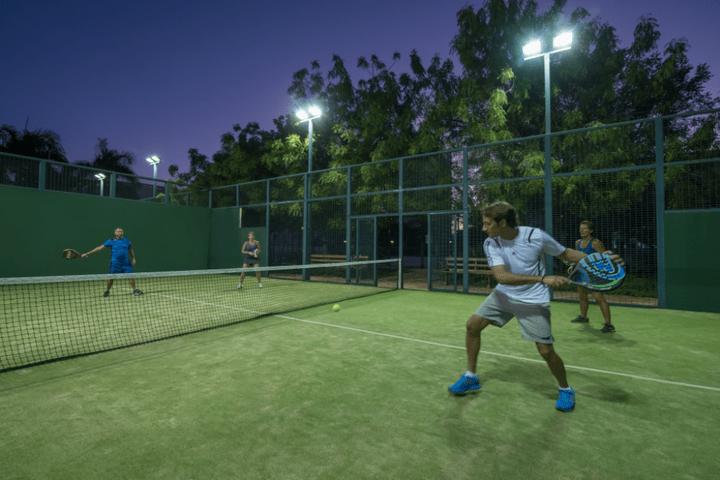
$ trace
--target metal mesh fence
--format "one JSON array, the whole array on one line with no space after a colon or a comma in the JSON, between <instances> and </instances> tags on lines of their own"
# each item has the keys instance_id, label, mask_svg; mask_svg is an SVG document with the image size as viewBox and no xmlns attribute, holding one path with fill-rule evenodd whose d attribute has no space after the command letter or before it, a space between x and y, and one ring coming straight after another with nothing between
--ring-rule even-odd
<instances>
[{"instance_id":1,"label":"metal mesh fence","mask_svg":"<svg viewBox=\"0 0 720 480\"><path fill-rule=\"evenodd\" d=\"M339 258L402 258L404 287L486 293L495 283L487 273L481 207L498 199L511 203L519 213L521 224L542 228L570 249L579 238L580 221L593 221L593 234L605 247L621 254L628 265L628 280L612 302L662 306L664 217L667 211L706 211L720 208L720 109L577 130L326 170L210 189L109 173L101 192L96 169L0 154L0 184L210 208L241 207L243 227L267 227L267 258L270 265L296 265L329 255ZM574 289L559 289L555 298L576 299ZM567 267L556 260L548 265L555 274L565 273ZM337 277L350 281L350 272L339 273Z\"/></svg>"}]
</instances>

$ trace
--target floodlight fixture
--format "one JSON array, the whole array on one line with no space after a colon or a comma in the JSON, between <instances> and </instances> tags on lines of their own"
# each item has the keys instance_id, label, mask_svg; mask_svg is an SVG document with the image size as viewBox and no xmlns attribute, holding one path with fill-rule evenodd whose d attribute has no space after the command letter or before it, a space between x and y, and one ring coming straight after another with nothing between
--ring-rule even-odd
<instances>
[{"instance_id":1,"label":"floodlight fixture","mask_svg":"<svg viewBox=\"0 0 720 480\"><path fill-rule=\"evenodd\" d=\"M565 31L560 34L554 38L553 43L553 47L555 50L562 49L569 49L572 43L573 39L573 35L572 31Z\"/></svg>"},{"instance_id":2,"label":"floodlight fixture","mask_svg":"<svg viewBox=\"0 0 720 480\"><path fill-rule=\"evenodd\" d=\"M311 121L321 116L322 112L319 107L315 106L310 106L307 110L303 109L296 110L296 115L301 120L297 123L302 123L307 121Z\"/></svg>"},{"instance_id":3,"label":"floodlight fixture","mask_svg":"<svg viewBox=\"0 0 720 480\"><path fill-rule=\"evenodd\" d=\"M152 155L152 156L146 158L146 161L150 164L155 166L161 163L161 158L156 155Z\"/></svg>"},{"instance_id":4,"label":"floodlight fixture","mask_svg":"<svg viewBox=\"0 0 720 480\"><path fill-rule=\"evenodd\" d=\"M523 47L523 56L528 57L540 53L541 49L541 43L538 39L530 42Z\"/></svg>"},{"instance_id":5,"label":"floodlight fixture","mask_svg":"<svg viewBox=\"0 0 720 480\"><path fill-rule=\"evenodd\" d=\"M107 177L102 173L98 173L93 176L100 181L100 196L103 196L104 188L104 179Z\"/></svg>"}]
</instances>

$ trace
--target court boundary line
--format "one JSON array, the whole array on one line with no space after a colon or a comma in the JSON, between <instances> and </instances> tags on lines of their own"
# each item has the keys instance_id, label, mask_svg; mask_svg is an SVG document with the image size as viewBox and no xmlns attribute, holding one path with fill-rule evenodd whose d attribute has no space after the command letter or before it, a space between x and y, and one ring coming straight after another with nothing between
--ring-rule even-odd
<instances>
[{"instance_id":1,"label":"court boundary line","mask_svg":"<svg viewBox=\"0 0 720 480\"><path fill-rule=\"evenodd\" d=\"M297 318L279 314L264 314L260 312L244 309L194 300L155 294L155 295L207 305L211 305L236 310L250 312L262 315L272 316L300 322L337 328L380 336L447 348L465 350L464 346L451 345L411 338L339 325ZM638 380L642 380L671 385L701 389L720 392L720 388L671 381L623 373L571 365L565 365L565 369L571 369L624 377ZM490 355L537 363L546 364L543 360L532 359L523 357L480 350L480 353Z\"/></svg>"},{"instance_id":2,"label":"court boundary line","mask_svg":"<svg viewBox=\"0 0 720 480\"><path fill-rule=\"evenodd\" d=\"M370 334L409 341L430 345L456 349L465 350L465 347L461 346L451 345L405 337L349 327L320 322L280 315L275 316L301 322L327 326ZM564 365L568 369L572 369L592 372L626 377L639 380L643 380L672 385L702 389L720 392L720 388L670 381L648 377L645 377L623 373L570 365ZM480 353L490 355L497 356L519 360L545 364L546 362L542 360L533 359L511 355L480 350Z\"/></svg>"}]
</instances>

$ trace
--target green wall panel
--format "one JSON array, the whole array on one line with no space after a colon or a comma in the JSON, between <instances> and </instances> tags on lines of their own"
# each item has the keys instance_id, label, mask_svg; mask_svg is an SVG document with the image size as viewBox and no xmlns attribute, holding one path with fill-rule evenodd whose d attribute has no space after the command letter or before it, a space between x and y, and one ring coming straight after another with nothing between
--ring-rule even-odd
<instances>
[{"instance_id":1,"label":"green wall panel","mask_svg":"<svg viewBox=\"0 0 720 480\"><path fill-rule=\"evenodd\" d=\"M209 268L237 268L242 267L244 256L241 252L242 246L247 239L247 235L250 231L254 232L256 240L260 242L261 252L259 258L261 266L266 266L267 241L266 228L262 226L246 225L240 222L239 208L225 208L212 211L210 241L210 253Z\"/></svg>"},{"instance_id":2,"label":"green wall panel","mask_svg":"<svg viewBox=\"0 0 720 480\"><path fill-rule=\"evenodd\" d=\"M720 255L715 245L720 237L720 211L708 211L706 212L666 212L665 217L665 233L666 288L667 308L672 309L720 313Z\"/></svg>"},{"instance_id":3,"label":"green wall panel","mask_svg":"<svg viewBox=\"0 0 720 480\"><path fill-rule=\"evenodd\" d=\"M0 237L0 276L5 277L107 273L110 259L109 248L84 259L66 260L61 258L62 250L69 247L84 253L100 245L113 236L115 227L123 227L126 237L130 239L137 257L136 272L208 269L211 211L207 209L148 203L128 200L8 187L0 187L0 223L2 230Z\"/></svg>"}]
</instances>

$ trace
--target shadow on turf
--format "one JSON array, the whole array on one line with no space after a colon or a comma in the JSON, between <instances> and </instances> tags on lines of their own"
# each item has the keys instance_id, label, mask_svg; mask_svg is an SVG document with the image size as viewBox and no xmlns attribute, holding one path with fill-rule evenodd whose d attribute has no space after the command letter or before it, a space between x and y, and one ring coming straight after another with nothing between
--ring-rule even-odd
<instances>
[{"instance_id":1,"label":"shadow on turf","mask_svg":"<svg viewBox=\"0 0 720 480\"><path fill-rule=\"evenodd\" d=\"M577 331L586 335L574 338L573 341L580 342L602 342L624 347L633 347L637 342L636 340L630 340L623 337L621 333L617 332L609 333L602 333L599 328L586 323L579 327Z\"/></svg>"},{"instance_id":2,"label":"shadow on turf","mask_svg":"<svg viewBox=\"0 0 720 480\"><path fill-rule=\"evenodd\" d=\"M490 389L494 379L516 383L532 391L542 397L552 400L556 400L558 396L557 383L546 365L538 364L532 364L523 366L509 365L494 368L485 375L481 375L481 380L489 383ZM602 380L596 376L574 370L568 370L568 380L571 386L578 383L576 379L582 376L585 386L575 390L576 398L589 397L605 402L618 403L633 405L646 404L645 400L618 387Z\"/></svg>"}]
</instances>

